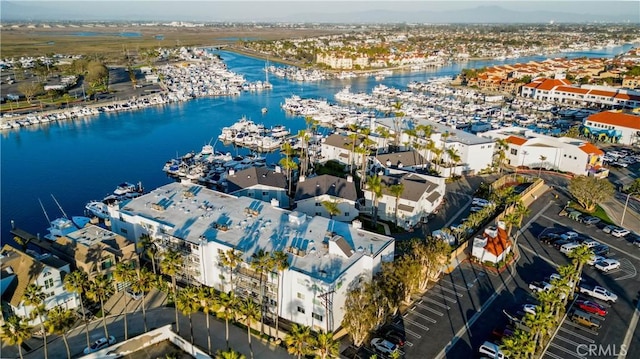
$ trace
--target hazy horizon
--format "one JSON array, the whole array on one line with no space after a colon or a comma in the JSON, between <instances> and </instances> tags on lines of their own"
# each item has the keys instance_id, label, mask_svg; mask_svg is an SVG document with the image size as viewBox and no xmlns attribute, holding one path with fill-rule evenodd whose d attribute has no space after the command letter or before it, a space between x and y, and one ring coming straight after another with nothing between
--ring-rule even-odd
<instances>
[{"instance_id":1,"label":"hazy horizon","mask_svg":"<svg viewBox=\"0 0 640 359\"><path fill-rule=\"evenodd\" d=\"M0 0L1 11L0 20L5 21L162 21L223 22L431 22L462 22L505 22L531 22L535 21L580 22L606 21L639 23L640 19L640 8L637 1L593 1L575 0L553 1L351 1L330 0L326 1L259 1L168 1L154 0L108 1Z\"/></svg>"}]
</instances>

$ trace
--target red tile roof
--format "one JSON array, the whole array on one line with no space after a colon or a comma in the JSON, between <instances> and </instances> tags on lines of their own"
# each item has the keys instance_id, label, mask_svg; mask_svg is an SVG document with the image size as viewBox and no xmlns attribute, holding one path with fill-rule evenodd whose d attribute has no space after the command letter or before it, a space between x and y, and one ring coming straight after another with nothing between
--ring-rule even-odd
<instances>
[{"instance_id":1,"label":"red tile roof","mask_svg":"<svg viewBox=\"0 0 640 359\"><path fill-rule=\"evenodd\" d=\"M506 142L520 146L527 142L527 139L515 136L510 136L506 138Z\"/></svg>"},{"instance_id":2,"label":"red tile roof","mask_svg":"<svg viewBox=\"0 0 640 359\"><path fill-rule=\"evenodd\" d=\"M597 155L601 156L604 155L604 152L594 145L588 142L585 142L584 144L579 147L582 151L588 154L593 155Z\"/></svg>"},{"instance_id":3,"label":"red tile roof","mask_svg":"<svg viewBox=\"0 0 640 359\"><path fill-rule=\"evenodd\" d=\"M596 95L600 96L613 97L615 94L615 92L609 91L596 90L592 90L588 93L591 95Z\"/></svg>"},{"instance_id":4,"label":"red tile roof","mask_svg":"<svg viewBox=\"0 0 640 359\"><path fill-rule=\"evenodd\" d=\"M485 245L484 249L492 254L497 257L499 256L506 250L510 247L510 241L508 240L508 236L507 231L503 229L498 227L498 233L496 237L492 237L485 233L484 235L487 240L487 244Z\"/></svg>"},{"instance_id":5,"label":"red tile roof","mask_svg":"<svg viewBox=\"0 0 640 359\"><path fill-rule=\"evenodd\" d=\"M566 86L571 85L570 81L566 79L544 79L537 88L539 90L550 90L558 86Z\"/></svg>"},{"instance_id":6,"label":"red tile roof","mask_svg":"<svg viewBox=\"0 0 640 359\"><path fill-rule=\"evenodd\" d=\"M640 130L640 116L633 115L616 111L605 111L590 116L586 119L589 121L606 124Z\"/></svg>"}]
</instances>

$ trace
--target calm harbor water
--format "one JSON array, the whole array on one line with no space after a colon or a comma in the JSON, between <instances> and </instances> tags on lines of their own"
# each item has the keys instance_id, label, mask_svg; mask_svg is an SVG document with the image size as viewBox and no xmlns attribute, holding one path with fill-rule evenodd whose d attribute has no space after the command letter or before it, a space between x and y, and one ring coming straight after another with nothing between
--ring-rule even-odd
<instances>
[{"instance_id":1,"label":"calm harbor water","mask_svg":"<svg viewBox=\"0 0 640 359\"><path fill-rule=\"evenodd\" d=\"M167 160L190 151L199 151L203 145L211 142L218 151L246 154L247 150L225 147L216 141L222 127L231 125L243 116L268 126L285 125L294 133L305 126L303 118L287 116L280 106L286 97L296 94L304 98L320 98L333 101L333 95L349 84L354 92L368 91L379 83L404 89L409 81L422 81L435 77L456 75L464 68L477 68L498 64L542 60L546 57L535 56L501 61L474 61L453 64L430 71L395 73L381 81L370 78L303 83L289 81L270 76L269 81L275 85L272 91L242 94L236 97L208 98L130 112L103 114L87 119L33 126L16 131L4 131L1 135L1 219L0 238L3 244L13 241L9 232L11 219L15 221L16 226L35 234L45 235L48 223L37 199L41 199L49 218L53 219L63 215L51 195L56 198L68 216L83 215L85 205L89 200L102 198L109 193L122 181L140 182L149 190L172 181L161 169ZM219 52L231 71L243 74L249 81L264 80L264 61L228 52ZM629 49L630 45L621 47L559 55L573 57L611 57ZM274 153L267 156L268 163L276 163L280 155ZM267 114L260 114L263 107L268 109Z\"/></svg>"}]
</instances>

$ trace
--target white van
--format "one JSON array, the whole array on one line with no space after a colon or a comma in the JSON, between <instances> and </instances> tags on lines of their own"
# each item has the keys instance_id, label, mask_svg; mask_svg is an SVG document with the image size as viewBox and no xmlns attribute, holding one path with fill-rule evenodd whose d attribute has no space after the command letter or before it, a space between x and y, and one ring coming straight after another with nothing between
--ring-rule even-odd
<instances>
[{"instance_id":1,"label":"white van","mask_svg":"<svg viewBox=\"0 0 640 359\"><path fill-rule=\"evenodd\" d=\"M494 343L487 341L485 341L479 348L479 352L481 355L485 355L491 358L502 359L506 359L506 356L500 350L498 345Z\"/></svg>"},{"instance_id":2,"label":"white van","mask_svg":"<svg viewBox=\"0 0 640 359\"><path fill-rule=\"evenodd\" d=\"M560 249L560 252L566 255L567 255L575 249L581 245L578 243L568 243L563 245L562 245Z\"/></svg>"}]
</instances>

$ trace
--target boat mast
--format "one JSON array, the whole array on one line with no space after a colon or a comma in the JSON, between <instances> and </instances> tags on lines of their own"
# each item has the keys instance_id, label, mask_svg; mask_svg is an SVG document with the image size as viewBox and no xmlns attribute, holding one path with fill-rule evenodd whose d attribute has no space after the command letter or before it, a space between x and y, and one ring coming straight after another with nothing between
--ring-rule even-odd
<instances>
[{"instance_id":1,"label":"boat mast","mask_svg":"<svg viewBox=\"0 0 640 359\"><path fill-rule=\"evenodd\" d=\"M57 205L58 207L61 211L64 217L68 219L68 217L61 206L53 195L52 193L51 196Z\"/></svg>"},{"instance_id":2,"label":"boat mast","mask_svg":"<svg viewBox=\"0 0 640 359\"><path fill-rule=\"evenodd\" d=\"M45 209L39 197L38 200L43 211L48 223L52 223L51 222Z\"/></svg>"}]
</instances>

